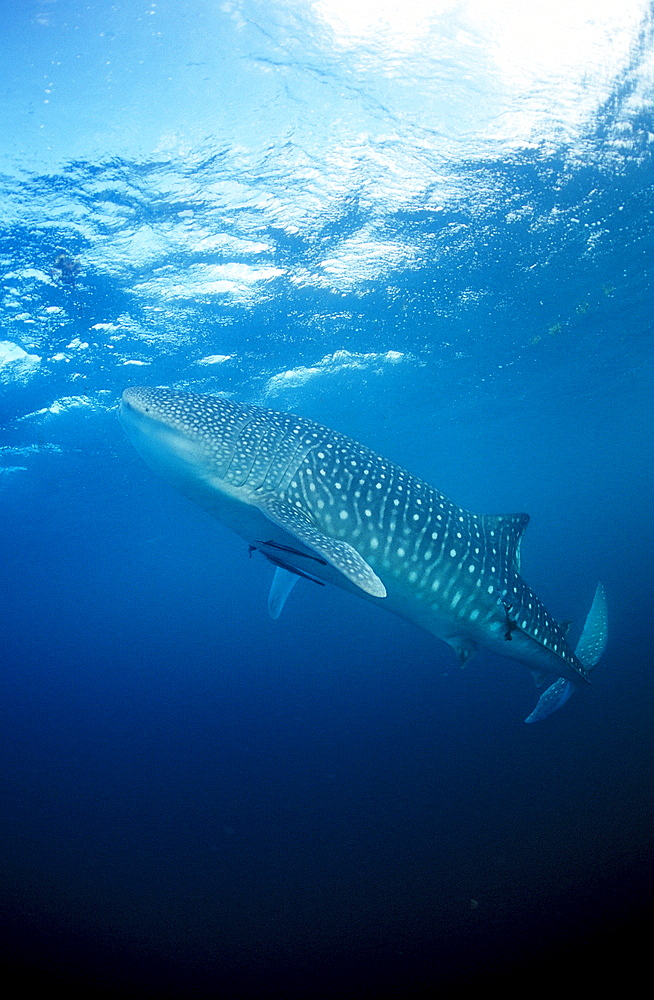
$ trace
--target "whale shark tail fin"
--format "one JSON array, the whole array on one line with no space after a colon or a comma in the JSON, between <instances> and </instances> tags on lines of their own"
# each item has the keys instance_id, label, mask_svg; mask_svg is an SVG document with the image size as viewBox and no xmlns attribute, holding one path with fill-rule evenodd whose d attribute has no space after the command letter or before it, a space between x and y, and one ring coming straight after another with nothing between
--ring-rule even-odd
<instances>
[{"instance_id":1,"label":"whale shark tail fin","mask_svg":"<svg viewBox=\"0 0 654 1000\"><path fill-rule=\"evenodd\" d=\"M581 635L574 652L588 674L598 662L605 650L608 636L608 620L606 594L603 586L600 581L597 586L594 598ZM565 704L577 686L566 678L559 678L543 692L531 714L525 720L526 724L541 721Z\"/></svg>"},{"instance_id":2,"label":"whale shark tail fin","mask_svg":"<svg viewBox=\"0 0 654 1000\"><path fill-rule=\"evenodd\" d=\"M595 596L586 620L582 633L575 649L575 653L588 673L595 666L605 651L608 635L608 620L606 595L603 585L600 581L596 589Z\"/></svg>"}]
</instances>

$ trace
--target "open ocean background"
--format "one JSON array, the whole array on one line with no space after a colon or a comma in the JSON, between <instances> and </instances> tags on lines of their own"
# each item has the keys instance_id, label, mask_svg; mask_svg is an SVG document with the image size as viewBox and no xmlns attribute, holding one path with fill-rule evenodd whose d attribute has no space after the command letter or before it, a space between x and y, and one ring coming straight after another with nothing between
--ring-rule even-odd
<instances>
[{"instance_id":1,"label":"open ocean background","mask_svg":"<svg viewBox=\"0 0 654 1000\"><path fill-rule=\"evenodd\" d=\"M647 0L501 1L215 0L3 0L0 87L0 947L5 975L74 996L327 998L453 996L481 987L580 989L597 970L626 994L648 967L637 936L652 918L654 612L654 20ZM533 518L523 544L523 575L553 614L580 629L600 578L609 596L609 645L588 689L540 725L523 725L539 696L527 671L481 650L461 672L450 649L416 628L340 591L299 583L276 623L265 609L273 569L218 523L153 477L124 436L115 413L122 388L142 384L217 392L310 417L357 438L476 512L528 511Z\"/></svg>"}]
</instances>

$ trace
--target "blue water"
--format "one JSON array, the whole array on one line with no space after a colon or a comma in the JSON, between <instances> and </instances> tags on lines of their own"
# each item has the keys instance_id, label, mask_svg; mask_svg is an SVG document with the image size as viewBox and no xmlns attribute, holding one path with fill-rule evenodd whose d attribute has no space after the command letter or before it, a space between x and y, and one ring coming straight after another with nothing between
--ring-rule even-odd
<instances>
[{"instance_id":1,"label":"blue water","mask_svg":"<svg viewBox=\"0 0 654 1000\"><path fill-rule=\"evenodd\" d=\"M97 3L36 0L3 6L5 44L0 79L0 619L2 963L25 982L80 994L152 997L358 997L454 995L493 984L579 986L597 962L624 985L644 958L632 942L652 910L654 433L654 42L650 4L638 0L552 5L542 16L520 4L352 3L249 0ZM542 724L523 725L539 695L527 670L481 650L460 671L450 650L429 635L344 592L300 582L277 622L265 610L273 569L216 521L153 477L125 438L115 413L122 388L142 384L218 392L316 419L366 443L476 512L528 511L532 518L522 548L522 573L551 612L578 635L600 578L609 601L609 644L589 687Z\"/></svg>"}]
</instances>

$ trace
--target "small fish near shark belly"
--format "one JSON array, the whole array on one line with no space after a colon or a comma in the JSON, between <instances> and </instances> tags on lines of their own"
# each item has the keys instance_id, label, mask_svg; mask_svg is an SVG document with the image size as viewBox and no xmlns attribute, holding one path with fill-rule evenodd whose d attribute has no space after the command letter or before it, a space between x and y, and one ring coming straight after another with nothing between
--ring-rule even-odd
<instances>
[{"instance_id":1,"label":"small fish near shark belly","mask_svg":"<svg viewBox=\"0 0 654 1000\"><path fill-rule=\"evenodd\" d=\"M317 584L331 583L385 607L450 644L461 664L481 645L527 665L539 680L549 679L550 685L527 721L538 721L562 705L576 686L584 683L607 643L606 602L600 585L577 650L570 648L563 628L556 623L520 575L520 544L529 519L526 514L480 515L459 507L427 483L350 438L301 417L210 395L144 387L124 390L119 417L128 436L148 466L246 540L251 553L257 549L276 567L268 605L271 615L277 618L298 578Z\"/></svg>"}]
</instances>

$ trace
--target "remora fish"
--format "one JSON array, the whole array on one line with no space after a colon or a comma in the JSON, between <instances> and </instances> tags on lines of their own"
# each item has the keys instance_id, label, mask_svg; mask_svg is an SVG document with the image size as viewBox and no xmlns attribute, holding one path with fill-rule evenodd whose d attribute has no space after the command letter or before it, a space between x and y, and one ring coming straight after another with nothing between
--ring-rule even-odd
<instances>
[{"instance_id":1,"label":"remora fish","mask_svg":"<svg viewBox=\"0 0 654 1000\"><path fill-rule=\"evenodd\" d=\"M462 666L479 645L527 665L539 685L550 682L527 721L539 721L565 703L575 687L586 682L590 671L604 651L607 635L606 599L600 583L576 650L567 643L565 627L559 626L520 576L520 542L529 518L527 514L479 515L458 507L430 485L348 437L299 416L203 394L143 387L124 390L119 415L126 433L142 457L153 470L232 529L276 566L268 604L271 615L276 619L298 577L335 585L384 606L450 644Z\"/></svg>"}]
</instances>

